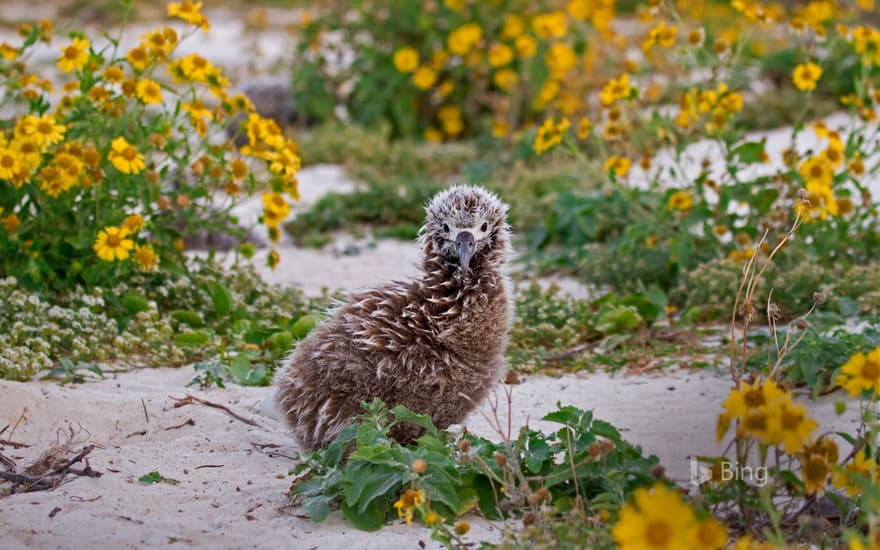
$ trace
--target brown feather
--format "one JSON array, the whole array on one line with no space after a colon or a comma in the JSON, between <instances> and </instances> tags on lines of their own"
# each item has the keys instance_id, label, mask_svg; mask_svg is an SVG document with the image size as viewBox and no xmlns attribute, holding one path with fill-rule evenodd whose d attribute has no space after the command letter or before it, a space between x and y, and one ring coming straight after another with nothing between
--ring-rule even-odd
<instances>
[{"instance_id":1,"label":"brown feather","mask_svg":"<svg viewBox=\"0 0 880 550\"><path fill-rule=\"evenodd\" d=\"M494 195L478 187L456 186L438 194L426 208L426 222L420 237L424 253L421 276L411 281L393 283L354 293L347 302L334 310L331 318L313 331L297 348L277 376L277 403L301 444L310 449L326 446L360 409L360 403L379 397L390 407L401 404L418 413L427 414L440 429L462 421L500 379L506 368L504 357L511 317L511 302L506 278L500 273L511 245L505 205ZM488 224L477 243L469 269L463 271L453 256L448 226L470 228L484 221ZM401 443L410 442L422 432L416 425L398 425L391 433Z\"/></svg>"}]
</instances>

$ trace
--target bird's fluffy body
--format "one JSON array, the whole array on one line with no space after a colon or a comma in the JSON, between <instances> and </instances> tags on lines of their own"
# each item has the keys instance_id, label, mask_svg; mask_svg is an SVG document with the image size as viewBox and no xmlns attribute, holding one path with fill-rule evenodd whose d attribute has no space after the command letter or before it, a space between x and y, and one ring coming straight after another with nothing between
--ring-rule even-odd
<instances>
[{"instance_id":1,"label":"bird's fluffy body","mask_svg":"<svg viewBox=\"0 0 880 550\"><path fill-rule=\"evenodd\" d=\"M511 316L511 303L507 281L500 271L509 249L509 229L505 219L507 208L495 196L478 187L456 186L438 194L426 208L426 222L420 237L424 253L422 276L411 281L397 282L354 293L348 302L335 308L330 319L314 330L297 348L276 378L277 402L300 442L309 449L326 446L360 409L360 403L379 396L389 407L401 404L414 411L429 415L438 428L461 422L499 380L505 369L504 355ZM392 428L392 437L405 444L421 434L418 427L403 423Z\"/></svg>"}]
</instances>

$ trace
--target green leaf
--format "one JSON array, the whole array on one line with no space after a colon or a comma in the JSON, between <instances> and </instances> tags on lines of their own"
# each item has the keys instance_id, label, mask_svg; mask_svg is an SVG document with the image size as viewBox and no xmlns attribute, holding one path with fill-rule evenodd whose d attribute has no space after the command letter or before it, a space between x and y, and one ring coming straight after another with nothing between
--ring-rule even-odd
<instances>
[{"instance_id":1,"label":"green leaf","mask_svg":"<svg viewBox=\"0 0 880 550\"><path fill-rule=\"evenodd\" d=\"M391 411L397 422L408 422L419 426L425 428L430 435L437 436L438 434L438 430L433 424L429 416L415 413L402 405L396 405Z\"/></svg>"},{"instance_id":2,"label":"green leaf","mask_svg":"<svg viewBox=\"0 0 880 550\"><path fill-rule=\"evenodd\" d=\"M622 437L616 427L606 421L600 420L594 420L591 426L591 430L595 435L607 438L617 444L622 443Z\"/></svg>"},{"instance_id":3,"label":"green leaf","mask_svg":"<svg viewBox=\"0 0 880 550\"><path fill-rule=\"evenodd\" d=\"M140 477L138 480L139 483L148 484L153 484L160 483L163 479L161 474L157 471L153 471Z\"/></svg>"},{"instance_id":4,"label":"green leaf","mask_svg":"<svg viewBox=\"0 0 880 550\"><path fill-rule=\"evenodd\" d=\"M387 506L384 511L379 505L360 512L355 508L342 503L341 508L343 516L357 528L366 531L375 531L382 527L387 513Z\"/></svg>"},{"instance_id":5,"label":"green leaf","mask_svg":"<svg viewBox=\"0 0 880 550\"><path fill-rule=\"evenodd\" d=\"M570 427L575 430L588 430L593 420L593 415L592 411L584 411L576 407L568 405L563 407L557 402L558 409L544 416L541 420L562 424Z\"/></svg>"},{"instance_id":6,"label":"green leaf","mask_svg":"<svg viewBox=\"0 0 880 550\"><path fill-rule=\"evenodd\" d=\"M175 343L178 347L191 346L202 346L206 344L210 341L209 335L203 331L192 331L175 335Z\"/></svg>"},{"instance_id":7,"label":"green leaf","mask_svg":"<svg viewBox=\"0 0 880 550\"><path fill-rule=\"evenodd\" d=\"M283 353L290 350L293 340L293 335L288 331L282 330L271 335L267 340L270 347L275 353Z\"/></svg>"},{"instance_id":8,"label":"green leaf","mask_svg":"<svg viewBox=\"0 0 880 550\"><path fill-rule=\"evenodd\" d=\"M344 503L349 506L355 507L359 514L365 512L372 502L377 499L389 495L392 491L396 494L403 485L407 476L406 472L389 470L383 466L367 463L351 464L343 476L343 487L345 495Z\"/></svg>"},{"instance_id":9,"label":"green leaf","mask_svg":"<svg viewBox=\"0 0 880 550\"><path fill-rule=\"evenodd\" d=\"M189 326L195 328L203 326L204 322L201 315L196 312L185 310L177 310L170 313L171 318L179 323L188 325Z\"/></svg>"},{"instance_id":10,"label":"green leaf","mask_svg":"<svg viewBox=\"0 0 880 550\"><path fill-rule=\"evenodd\" d=\"M631 331L637 328L643 323L643 319L639 314L637 309L633 306L620 305L620 306L611 307L601 314L597 320L596 330L606 335L624 332Z\"/></svg>"},{"instance_id":11,"label":"green leaf","mask_svg":"<svg viewBox=\"0 0 880 550\"><path fill-rule=\"evenodd\" d=\"M232 309L233 301L231 293L227 287L216 281L210 281L207 286L213 302L215 312L218 317L224 317L228 315Z\"/></svg>"},{"instance_id":12,"label":"green leaf","mask_svg":"<svg viewBox=\"0 0 880 550\"><path fill-rule=\"evenodd\" d=\"M235 382L239 384L244 384L247 380L253 368L252 362L245 352L239 352L233 359L229 366L229 371Z\"/></svg>"},{"instance_id":13,"label":"green leaf","mask_svg":"<svg viewBox=\"0 0 880 550\"><path fill-rule=\"evenodd\" d=\"M329 513L329 503L333 500L333 496L319 495L318 496L310 497L303 500L302 505L303 509L313 522L323 522L327 517Z\"/></svg>"},{"instance_id":14,"label":"green leaf","mask_svg":"<svg viewBox=\"0 0 880 550\"><path fill-rule=\"evenodd\" d=\"M736 147L731 151L731 155L733 158L737 158L742 162L748 164L757 162L761 160L761 156L765 149L765 140L758 142L746 142Z\"/></svg>"},{"instance_id":15,"label":"green leaf","mask_svg":"<svg viewBox=\"0 0 880 550\"><path fill-rule=\"evenodd\" d=\"M305 337L317 325L318 317L314 315L308 314L299 318L290 330L291 333L295 339L299 340Z\"/></svg>"},{"instance_id":16,"label":"green leaf","mask_svg":"<svg viewBox=\"0 0 880 550\"><path fill-rule=\"evenodd\" d=\"M149 306L148 299L143 295L132 293L124 295L122 302L123 306L129 314L134 315L140 312L149 310Z\"/></svg>"}]
</instances>

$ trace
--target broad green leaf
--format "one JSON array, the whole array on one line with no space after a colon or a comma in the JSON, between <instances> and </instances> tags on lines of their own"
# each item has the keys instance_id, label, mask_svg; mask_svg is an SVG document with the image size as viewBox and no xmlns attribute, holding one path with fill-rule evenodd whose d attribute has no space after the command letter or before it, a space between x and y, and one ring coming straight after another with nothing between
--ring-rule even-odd
<instances>
[{"instance_id":1,"label":"broad green leaf","mask_svg":"<svg viewBox=\"0 0 880 550\"><path fill-rule=\"evenodd\" d=\"M204 322L201 315L196 312L185 310L177 310L170 314L171 318L179 323L185 324L191 327L196 328L203 326Z\"/></svg>"},{"instance_id":2,"label":"broad green leaf","mask_svg":"<svg viewBox=\"0 0 880 550\"><path fill-rule=\"evenodd\" d=\"M387 513L387 508L384 510L377 506L368 508L361 512L343 502L341 508L343 516L357 528L366 531L375 531L382 527Z\"/></svg>"},{"instance_id":3,"label":"broad green leaf","mask_svg":"<svg viewBox=\"0 0 880 550\"><path fill-rule=\"evenodd\" d=\"M316 327L318 319L315 315L308 314L299 318L290 330L290 332L294 338L298 340L303 338Z\"/></svg>"},{"instance_id":4,"label":"broad green leaf","mask_svg":"<svg viewBox=\"0 0 880 550\"><path fill-rule=\"evenodd\" d=\"M175 344L180 347L187 346L201 346L207 344L210 339L209 335L203 331L191 331L175 335Z\"/></svg>"},{"instance_id":5,"label":"broad green leaf","mask_svg":"<svg viewBox=\"0 0 880 550\"><path fill-rule=\"evenodd\" d=\"M132 315L149 310L149 306L148 299L144 296L139 294L132 293L124 295L122 303L127 312Z\"/></svg>"},{"instance_id":6,"label":"broad green leaf","mask_svg":"<svg viewBox=\"0 0 880 550\"><path fill-rule=\"evenodd\" d=\"M391 411L397 422L408 422L419 426L425 428L430 435L437 436L438 434L438 430L433 424L429 416L415 413L402 405L396 405Z\"/></svg>"},{"instance_id":7,"label":"broad green leaf","mask_svg":"<svg viewBox=\"0 0 880 550\"><path fill-rule=\"evenodd\" d=\"M211 281L208 285L208 290L212 299L215 311L218 317L224 317L229 314L232 308L233 299L231 293L227 287L215 281Z\"/></svg>"}]
</instances>

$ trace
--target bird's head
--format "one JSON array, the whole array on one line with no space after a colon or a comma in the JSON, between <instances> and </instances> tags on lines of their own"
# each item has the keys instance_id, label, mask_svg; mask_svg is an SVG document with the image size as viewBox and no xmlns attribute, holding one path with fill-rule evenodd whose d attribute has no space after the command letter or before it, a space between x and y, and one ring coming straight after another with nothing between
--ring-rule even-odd
<instances>
[{"instance_id":1,"label":"bird's head","mask_svg":"<svg viewBox=\"0 0 880 550\"><path fill-rule=\"evenodd\" d=\"M476 186L457 185L438 193L426 207L426 221L421 230L420 237L426 256L426 261L440 260L455 274L462 276L481 269L499 267L505 260L510 244L510 229L506 221L508 207L496 195Z\"/></svg>"}]
</instances>

